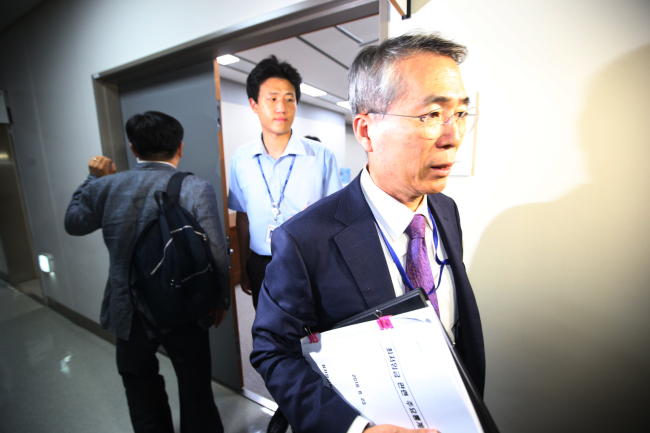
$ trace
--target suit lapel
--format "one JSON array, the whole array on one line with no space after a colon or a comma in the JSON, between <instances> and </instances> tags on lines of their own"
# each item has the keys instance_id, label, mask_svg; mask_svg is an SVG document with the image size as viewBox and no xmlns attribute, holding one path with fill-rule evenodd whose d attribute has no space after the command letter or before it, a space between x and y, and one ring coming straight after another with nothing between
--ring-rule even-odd
<instances>
[{"instance_id":1,"label":"suit lapel","mask_svg":"<svg viewBox=\"0 0 650 433\"><path fill-rule=\"evenodd\" d=\"M456 296L459 318L463 323L474 315L478 316L478 312L476 309L476 304L466 272L463 261L462 241L453 207L444 204L436 195L428 196L431 210L440 233L440 237L443 243L447 256L453 277L454 285ZM471 312L466 308L472 308Z\"/></svg>"},{"instance_id":2,"label":"suit lapel","mask_svg":"<svg viewBox=\"0 0 650 433\"><path fill-rule=\"evenodd\" d=\"M359 288L368 308L387 301L395 297L394 289L382 247L370 209L361 190L359 175L342 193L335 218L347 226L333 238L336 243ZM448 257L452 263L452 268L456 268L458 261L462 262L462 247L459 242L460 235L457 229L455 217L448 206L444 206L435 195L428 195L428 203L437 226Z\"/></svg>"},{"instance_id":3,"label":"suit lapel","mask_svg":"<svg viewBox=\"0 0 650 433\"><path fill-rule=\"evenodd\" d=\"M360 177L357 177L342 193L335 218L347 226L333 238L340 252L355 280L366 303L366 308L370 308L394 298L395 294L390 275L372 216L371 211L360 188Z\"/></svg>"},{"instance_id":4,"label":"suit lapel","mask_svg":"<svg viewBox=\"0 0 650 433\"><path fill-rule=\"evenodd\" d=\"M428 196L429 205L439 230L442 241L450 263L456 295L459 320L458 327L458 337L456 341L456 346L476 385L482 396L485 378L485 354L480 317L476 301L463 261L462 235L456 209L453 200L437 195Z\"/></svg>"},{"instance_id":5,"label":"suit lapel","mask_svg":"<svg viewBox=\"0 0 650 433\"><path fill-rule=\"evenodd\" d=\"M435 195L427 195L428 203L441 237L447 255L450 260L457 260L459 256L462 257L462 252L459 248L458 240L460 236L457 229L455 216L451 215L450 210L447 206L443 206Z\"/></svg>"}]
</instances>

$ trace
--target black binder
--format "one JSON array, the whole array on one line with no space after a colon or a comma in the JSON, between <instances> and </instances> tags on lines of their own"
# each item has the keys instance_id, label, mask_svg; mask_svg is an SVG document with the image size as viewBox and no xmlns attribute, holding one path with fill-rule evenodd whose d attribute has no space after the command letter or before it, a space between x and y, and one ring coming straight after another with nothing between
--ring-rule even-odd
<instances>
[{"instance_id":1,"label":"black binder","mask_svg":"<svg viewBox=\"0 0 650 433\"><path fill-rule=\"evenodd\" d=\"M410 291L394 299L370 309L337 323L333 328L334 329L365 322L376 320L381 316L395 315L427 307L428 298L424 290L420 288L419 289ZM446 341L475 410L478 418L485 433L500 433L492 417L484 403L455 348L451 343L446 333L444 333Z\"/></svg>"}]
</instances>

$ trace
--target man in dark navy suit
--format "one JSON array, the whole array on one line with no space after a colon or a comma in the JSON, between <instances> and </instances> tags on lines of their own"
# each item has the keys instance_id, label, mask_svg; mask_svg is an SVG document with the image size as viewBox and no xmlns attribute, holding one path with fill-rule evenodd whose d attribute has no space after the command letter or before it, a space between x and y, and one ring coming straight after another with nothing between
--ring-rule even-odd
<instances>
[{"instance_id":1,"label":"man in dark navy suit","mask_svg":"<svg viewBox=\"0 0 650 433\"><path fill-rule=\"evenodd\" d=\"M384 41L380 45L362 49L349 71L349 93L355 135L368 154L368 164L349 186L315 204L274 231L271 260L258 304L264 315L258 314L253 327L254 348L250 360L264 379L268 389L297 432L399 432L407 430L387 425L373 426L332 390L327 388L303 357L299 340L310 332L326 332L337 322L398 296L413 287L423 287L480 392L484 388L485 360L482 331L477 305L462 259L462 235L457 207L452 199L442 194L462 140L473 128L477 115L465 91L458 66L467 53L465 47L431 34L413 33Z\"/></svg>"}]
</instances>

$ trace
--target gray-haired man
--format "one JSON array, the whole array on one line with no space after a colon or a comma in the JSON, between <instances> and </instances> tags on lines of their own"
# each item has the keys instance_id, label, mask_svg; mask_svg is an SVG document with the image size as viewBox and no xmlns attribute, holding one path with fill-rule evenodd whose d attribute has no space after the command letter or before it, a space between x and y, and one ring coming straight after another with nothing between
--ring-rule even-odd
<instances>
[{"instance_id":1,"label":"gray-haired man","mask_svg":"<svg viewBox=\"0 0 650 433\"><path fill-rule=\"evenodd\" d=\"M471 129L476 117L464 88L458 66L466 54L466 48L434 35L410 34L387 40L375 47L367 47L359 53L350 70L350 97L355 135L368 154L368 165L350 185L316 204L275 231L272 243L273 258L268 268L258 304L267 314L257 316L253 327L254 345L251 361L263 377L267 387L297 432L354 432L368 428L368 422L333 391L323 386L321 379L303 358L299 341L307 327L313 332L324 332L338 322L402 294L412 286L426 288L449 336L453 339L478 389L483 391L485 372L483 337L477 305L462 259L461 231L457 207L452 199L440 193L444 189L462 139ZM426 259L418 261L417 274L427 277L420 281L408 281L413 243L418 241ZM397 432L405 429L384 425L369 428L374 432ZM437 245L433 239L434 227L439 235ZM401 278L400 268L406 268L405 279ZM390 248L395 252L396 261L389 252Z\"/></svg>"}]
</instances>

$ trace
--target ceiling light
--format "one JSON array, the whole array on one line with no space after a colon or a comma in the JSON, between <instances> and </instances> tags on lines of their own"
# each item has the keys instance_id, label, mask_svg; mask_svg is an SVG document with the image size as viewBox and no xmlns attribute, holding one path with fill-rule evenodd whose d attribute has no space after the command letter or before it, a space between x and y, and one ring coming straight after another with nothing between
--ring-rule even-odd
<instances>
[{"instance_id":1,"label":"ceiling light","mask_svg":"<svg viewBox=\"0 0 650 433\"><path fill-rule=\"evenodd\" d=\"M216 58L217 62L221 65L226 65L238 62L241 60L237 57L229 54L221 56L220 56Z\"/></svg>"},{"instance_id":2,"label":"ceiling light","mask_svg":"<svg viewBox=\"0 0 650 433\"><path fill-rule=\"evenodd\" d=\"M335 104L341 107L349 110L351 109L349 101L340 101L342 102L338 102Z\"/></svg>"},{"instance_id":3,"label":"ceiling light","mask_svg":"<svg viewBox=\"0 0 650 433\"><path fill-rule=\"evenodd\" d=\"M300 86L301 93L303 93L313 97L318 97L327 95L327 93L321 90L303 83Z\"/></svg>"}]
</instances>

